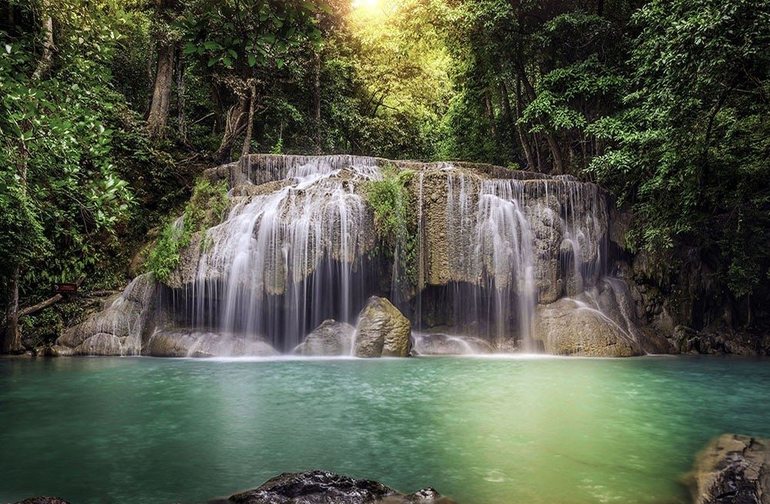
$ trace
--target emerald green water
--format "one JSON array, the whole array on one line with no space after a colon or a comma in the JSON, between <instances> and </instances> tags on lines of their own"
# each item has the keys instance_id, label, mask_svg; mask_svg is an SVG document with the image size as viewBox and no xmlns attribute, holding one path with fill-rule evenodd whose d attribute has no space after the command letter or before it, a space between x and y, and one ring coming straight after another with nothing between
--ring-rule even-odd
<instances>
[{"instance_id":1,"label":"emerald green water","mask_svg":"<svg viewBox=\"0 0 770 504\"><path fill-rule=\"evenodd\" d=\"M381 481L405 492L429 485L465 504L558 503L687 503L687 492L678 479L690 468L694 454L712 437L727 431L770 437L770 361L660 357L619 360L565 359L433 358L393 360L298 360L252 361L169 360L145 358L81 358L41 360L0 360L0 503L31 495L54 494L78 503L195 503L255 486L279 472L320 468Z\"/></svg>"}]
</instances>

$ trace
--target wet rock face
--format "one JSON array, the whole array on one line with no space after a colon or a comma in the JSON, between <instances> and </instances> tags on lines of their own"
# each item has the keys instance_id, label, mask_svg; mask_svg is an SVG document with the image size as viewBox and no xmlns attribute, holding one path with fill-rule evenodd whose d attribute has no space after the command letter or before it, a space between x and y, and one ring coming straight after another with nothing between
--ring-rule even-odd
<instances>
[{"instance_id":1,"label":"wet rock face","mask_svg":"<svg viewBox=\"0 0 770 504\"><path fill-rule=\"evenodd\" d=\"M443 334L419 334L413 336L413 345L412 352L416 355L453 355L484 354L493 353L495 350L491 344L485 340L476 337L460 336L454 336Z\"/></svg>"},{"instance_id":2,"label":"wet rock face","mask_svg":"<svg viewBox=\"0 0 770 504\"><path fill-rule=\"evenodd\" d=\"M644 353L638 344L618 327L616 323L590 309L583 307L573 299L563 298L553 304L537 306L535 329L535 339L542 341L545 352L560 355L610 357L625 357L639 355Z\"/></svg>"},{"instance_id":3,"label":"wet rock face","mask_svg":"<svg viewBox=\"0 0 770 504\"><path fill-rule=\"evenodd\" d=\"M724 434L711 442L697 457L693 471L689 477L694 504L770 504L770 441L761 439L731 434Z\"/></svg>"},{"instance_id":4,"label":"wet rock face","mask_svg":"<svg viewBox=\"0 0 770 504\"><path fill-rule=\"evenodd\" d=\"M354 355L358 357L408 357L410 350L411 323L389 300L375 296L371 296L360 314L356 329Z\"/></svg>"},{"instance_id":5,"label":"wet rock face","mask_svg":"<svg viewBox=\"0 0 770 504\"><path fill-rule=\"evenodd\" d=\"M723 332L697 331L691 328L679 325L675 327L670 338L673 345L680 353L705 354L726 354L747 356L770 355L770 334L762 336L749 333L727 330Z\"/></svg>"},{"instance_id":6,"label":"wet rock face","mask_svg":"<svg viewBox=\"0 0 770 504\"><path fill-rule=\"evenodd\" d=\"M551 197L542 201L531 214L530 223L532 227L533 245L535 257L535 280L538 292L538 302L543 303L550 303L558 299L562 294L564 286L562 275L560 258L562 245L563 227L559 216L560 206L555 197Z\"/></svg>"},{"instance_id":7,"label":"wet rock face","mask_svg":"<svg viewBox=\"0 0 770 504\"><path fill-rule=\"evenodd\" d=\"M352 325L330 319L325 321L308 335L303 342L294 349L293 353L298 355L311 356L335 356L350 355L351 353L355 329Z\"/></svg>"},{"instance_id":8,"label":"wet rock face","mask_svg":"<svg viewBox=\"0 0 770 504\"><path fill-rule=\"evenodd\" d=\"M268 357L278 355L277 351L268 343L257 338L217 333L211 333L195 331L170 330L156 332L148 341L142 354L158 357L214 357L219 356L240 357L245 356Z\"/></svg>"},{"instance_id":9,"label":"wet rock face","mask_svg":"<svg viewBox=\"0 0 770 504\"><path fill-rule=\"evenodd\" d=\"M496 179L472 166L454 165L426 167L414 177L410 189L417 208L422 241L419 286L435 286L453 283L465 283L482 287L491 279L498 288L513 287L542 303L552 303L564 295L575 295L588 285L595 283L602 272L603 250L608 232L608 212L605 196L595 185L564 178L546 176L519 178L517 172L493 173Z\"/></svg>"},{"instance_id":10,"label":"wet rock face","mask_svg":"<svg viewBox=\"0 0 770 504\"><path fill-rule=\"evenodd\" d=\"M373 212L366 199L366 184L383 176L384 165L415 172L406 183L418 241L413 286L399 294L399 300L412 302L421 324L432 317L449 331L523 340L531 335L530 323L537 303L552 303L566 295L575 296L596 283L603 270L609 221L605 195L597 186L570 178L529 173L472 163L423 163L348 156L286 156L256 155L205 172L211 180L229 180L231 210L225 222L194 235L181 253L179 265L165 284L176 294L154 309L157 285L139 277L120 299L102 313L65 333L51 353L122 355L143 353L170 356L219 354L219 349L232 344L207 332L212 324L226 333L252 332L288 351L327 316L350 321L367 295L387 291L392 271L371 256L378 244ZM392 315L362 317L353 353L362 357L407 356L410 350L409 321L387 302L374 311ZM332 330L325 328L294 349L300 355L345 355L349 327ZM450 293L440 310L417 310L416 293L445 288ZM460 351L444 340L440 352ZM579 343L561 352L583 354ZM197 348L192 338L202 339Z\"/></svg>"},{"instance_id":11,"label":"wet rock face","mask_svg":"<svg viewBox=\"0 0 770 504\"><path fill-rule=\"evenodd\" d=\"M52 350L54 355L133 355L141 353L142 340L150 334L154 328L154 311L157 285L151 274L144 274L133 280L125 290L110 306L81 323L69 329L58 338Z\"/></svg>"},{"instance_id":12,"label":"wet rock face","mask_svg":"<svg viewBox=\"0 0 770 504\"><path fill-rule=\"evenodd\" d=\"M285 473L269 480L258 488L231 496L226 502L236 504L356 504L379 503L402 504L452 504L450 500L443 498L433 489L423 489L413 494L405 495L381 483L370 480L360 480L324 471L309 471L300 473Z\"/></svg>"}]
</instances>

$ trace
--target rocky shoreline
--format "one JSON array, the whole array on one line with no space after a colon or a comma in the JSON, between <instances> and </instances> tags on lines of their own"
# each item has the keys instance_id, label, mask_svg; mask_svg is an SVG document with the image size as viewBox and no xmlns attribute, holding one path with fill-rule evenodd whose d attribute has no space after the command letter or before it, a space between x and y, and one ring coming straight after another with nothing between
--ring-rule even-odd
<instances>
[{"instance_id":1,"label":"rocky shoreline","mask_svg":"<svg viewBox=\"0 0 770 504\"><path fill-rule=\"evenodd\" d=\"M692 471L685 476L684 483L690 488L693 504L770 504L770 440L734 434L724 434L713 440L696 456ZM424 488L413 493L405 494L374 480L357 479L321 470L302 472L284 473L270 479L257 488L236 493L226 498L210 500L210 504L350 504L458 504L450 498L443 496L433 488ZM55 497L31 497L15 504L72 504L65 500Z\"/></svg>"},{"instance_id":2,"label":"rocky shoreline","mask_svg":"<svg viewBox=\"0 0 770 504\"><path fill-rule=\"evenodd\" d=\"M770 440L732 434L725 434L711 441L703 451L697 456L693 472L686 477L692 492L693 504L770 504Z\"/></svg>"},{"instance_id":3,"label":"rocky shoreline","mask_svg":"<svg viewBox=\"0 0 770 504\"><path fill-rule=\"evenodd\" d=\"M209 504L371 504L375 503L388 504L456 504L452 499L442 496L434 488L425 488L409 494L405 494L374 480L357 479L321 470L292 473L284 473L270 479L257 488L237 493L225 498L209 500ZM74 504L57 497L41 496L24 499L15 504Z\"/></svg>"}]
</instances>

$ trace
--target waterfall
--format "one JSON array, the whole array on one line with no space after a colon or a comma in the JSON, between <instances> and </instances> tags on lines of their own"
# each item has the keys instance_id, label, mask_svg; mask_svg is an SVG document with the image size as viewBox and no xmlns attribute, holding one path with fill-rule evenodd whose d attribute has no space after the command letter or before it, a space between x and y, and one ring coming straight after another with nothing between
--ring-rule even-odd
<instances>
[{"instance_id":1,"label":"waterfall","mask_svg":"<svg viewBox=\"0 0 770 504\"><path fill-rule=\"evenodd\" d=\"M446 203L441 231L447 249L434 262L434 269L442 271L434 275L433 284L446 283L450 286L436 296L453 307L446 325L457 334L475 333L501 345L512 338L519 340L519 348L528 351L536 350L531 340L537 302L553 302L566 293L575 294L592 285L604 271L604 253L607 222L606 204L597 187L568 177L527 176L519 172L508 172L510 178L480 178L460 165L456 167L427 168L420 175L420 191L422 195L425 177L439 177L438 182L445 184ZM420 232L420 250L432 250L436 255L437 240ZM425 301L421 293L417 302L422 317ZM420 196L420 215L423 219L425 200ZM440 206L442 202L426 202Z\"/></svg>"},{"instance_id":2,"label":"waterfall","mask_svg":"<svg viewBox=\"0 0 770 504\"><path fill-rule=\"evenodd\" d=\"M280 156L258 155L219 169L218 175L230 178L232 206L226 220L203 235L198 255L179 266L180 283L170 294L175 325L247 339L258 337L286 352L302 341L305 335L327 318L352 323L369 294L387 295L407 312L418 331L440 326L448 333L478 336L504 349L516 340L518 348L532 352L536 306L568 295L573 296L593 286L604 272L607 205L597 186L566 177L555 177L467 163L423 163L350 156ZM408 182L417 236L416 275L411 292L400 291L402 272L392 262L385 264L379 255L372 211L366 203L364 183L382 178L385 163L399 170L411 169L418 173Z\"/></svg>"},{"instance_id":3,"label":"waterfall","mask_svg":"<svg viewBox=\"0 0 770 504\"><path fill-rule=\"evenodd\" d=\"M186 298L194 300L189 318L194 326L211 328L227 334L256 335L264 337L278 348L288 349L299 343L304 335L326 318L352 320L365 296L364 262L365 240L371 236L371 218L366 210L363 197L355 191L356 186L380 175L371 158L325 157L310 159L292 166L268 164L261 176L279 180L279 184L273 191L262 194L246 191L250 196L233 196L234 204L226 221L208 231L204 243L210 245L200 254L195 279ZM263 186L252 185L249 189L258 189Z\"/></svg>"}]
</instances>

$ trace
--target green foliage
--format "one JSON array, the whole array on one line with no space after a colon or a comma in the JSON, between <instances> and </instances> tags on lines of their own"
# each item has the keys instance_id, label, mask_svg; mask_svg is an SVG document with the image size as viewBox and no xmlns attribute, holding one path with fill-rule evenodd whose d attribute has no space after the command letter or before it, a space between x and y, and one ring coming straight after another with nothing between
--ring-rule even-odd
<instances>
[{"instance_id":1,"label":"green foliage","mask_svg":"<svg viewBox=\"0 0 770 504\"><path fill-rule=\"evenodd\" d=\"M162 282L167 282L172 273L176 270L180 260L180 253L183 248L189 245L191 239L192 233L186 234L184 229L183 222L173 221L166 224L163 228L154 247L149 254L145 266L146 270L154 274L155 278Z\"/></svg>"},{"instance_id":2,"label":"green foliage","mask_svg":"<svg viewBox=\"0 0 770 504\"><path fill-rule=\"evenodd\" d=\"M152 272L159 281L167 282L171 275L176 269L180 260L180 255L185 248L190 246L194 235L220 223L224 218L229 206L229 200L227 196L227 184L223 181L213 183L207 179L201 177L196 184L191 198L186 205L182 218L167 222L164 227L154 247L149 255L145 266L148 271ZM205 250L210 244L205 235L201 239L201 248Z\"/></svg>"},{"instance_id":3,"label":"green foliage","mask_svg":"<svg viewBox=\"0 0 770 504\"><path fill-rule=\"evenodd\" d=\"M23 292L57 282L74 280L89 272L103 258L102 253L116 241L117 228L126 220L132 208L133 199L127 183L121 179L115 164L114 138L120 134L118 116L122 111L120 97L109 88L109 63L117 38L115 30L122 20L119 16L105 20L100 9L66 2L51 2L52 14L62 27L58 44L61 54L56 68L40 78L32 76L38 61L32 58L35 36L21 32L13 36L0 32L0 144L0 227L11 232L0 234L0 250L4 255L2 277L17 267L22 271Z\"/></svg>"},{"instance_id":4,"label":"green foliage","mask_svg":"<svg viewBox=\"0 0 770 504\"><path fill-rule=\"evenodd\" d=\"M378 235L382 240L394 245L406 237L410 214L409 195L406 185L411 179L413 172L406 170L399 173L393 166L386 166L383 170L383 179L367 182L365 192L367 201L374 211L375 224Z\"/></svg>"},{"instance_id":5,"label":"green foliage","mask_svg":"<svg viewBox=\"0 0 770 504\"><path fill-rule=\"evenodd\" d=\"M194 55L205 60L206 67L245 72L249 69L275 68L281 70L295 51L306 43L319 43L321 34L314 26L315 20L314 16L318 11L317 3L306 0L249 0L243 1L223 0L187 1L187 10L178 22L186 38L184 54L190 56Z\"/></svg>"},{"instance_id":6,"label":"green foliage","mask_svg":"<svg viewBox=\"0 0 770 504\"><path fill-rule=\"evenodd\" d=\"M397 171L394 166L386 166L383 170L383 179L368 181L365 190L366 200L373 210L375 227L380 245L380 252L384 252L393 262L400 272L400 278L404 283L401 288L406 289L413 288L416 283L418 238L416 231L413 227L414 220L414 212L408 188L414 176L414 172L410 170Z\"/></svg>"},{"instance_id":7,"label":"green foliage","mask_svg":"<svg viewBox=\"0 0 770 504\"><path fill-rule=\"evenodd\" d=\"M1 285L19 268L23 305L46 296L52 283L86 277L89 286L121 284L129 258L147 233L189 194L189 186L221 144L235 108L246 104L253 84L258 96L251 149L279 153L339 152L412 159L461 158L548 172L561 171L602 182L623 203L634 207L637 219L630 246L651 251L687 247L707 258L720 286L737 297L757 293L770 273L770 201L767 158L770 153L769 4L759 0L598 1L402 0L351 4L350 0L214 0L145 1L13 0L3 5L0 27L0 280ZM367 190L381 240L406 278L413 276L416 245L407 174L390 170L384 180L371 183ZM161 279L168 278L195 233L218 221L227 206L223 187L199 182L179 224L166 223L148 265ZM164 44L175 46L166 140L150 142L143 119L151 95L158 51ZM35 78L45 38L42 21L49 14L53 19L55 48L49 66ZM39 324L54 326L48 315L39 317Z\"/></svg>"},{"instance_id":8,"label":"green foliage","mask_svg":"<svg viewBox=\"0 0 770 504\"><path fill-rule=\"evenodd\" d=\"M627 97L628 107L615 117L596 124L596 134L612 141L607 152L593 161L590 171L636 209L638 219L634 245L654 252L687 242L697 244L703 257L710 259L725 285L737 296L744 296L756 289L770 264L770 190L769 179L770 127L770 55L766 49L770 36L770 7L766 2L751 0L733 2L676 0L672 2L653 1L638 11L633 20L641 31L632 55L636 91Z\"/></svg>"},{"instance_id":9,"label":"green foliage","mask_svg":"<svg viewBox=\"0 0 770 504\"><path fill-rule=\"evenodd\" d=\"M270 152L272 154L282 154L284 149L283 144L283 138L281 136L272 148Z\"/></svg>"}]
</instances>

